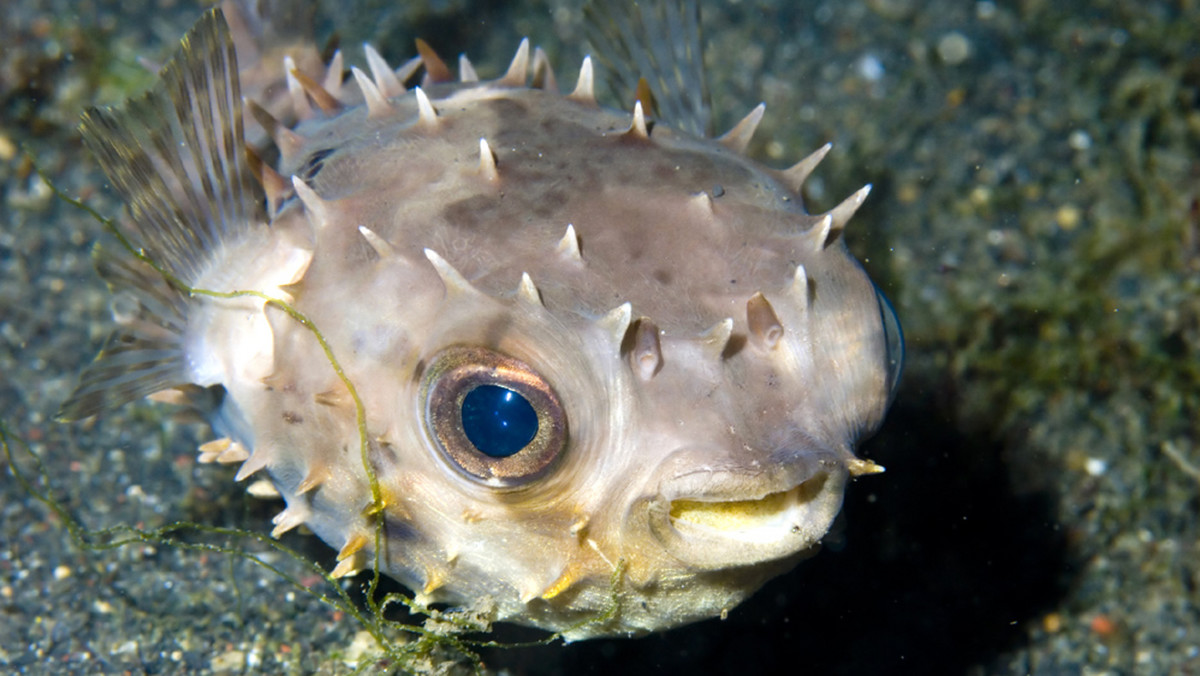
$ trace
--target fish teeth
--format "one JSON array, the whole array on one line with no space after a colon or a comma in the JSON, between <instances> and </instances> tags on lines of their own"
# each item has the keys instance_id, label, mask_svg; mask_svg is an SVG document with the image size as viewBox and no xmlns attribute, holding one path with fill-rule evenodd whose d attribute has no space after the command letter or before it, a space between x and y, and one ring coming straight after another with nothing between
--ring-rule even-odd
<instances>
[{"instance_id":1,"label":"fish teeth","mask_svg":"<svg viewBox=\"0 0 1200 676\"><path fill-rule=\"evenodd\" d=\"M369 118L378 119L393 113L394 109L373 81L357 67L352 67L351 72L363 95Z\"/></svg>"},{"instance_id":2,"label":"fish teeth","mask_svg":"<svg viewBox=\"0 0 1200 676\"><path fill-rule=\"evenodd\" d=\"M783 180L793 192L799 193L802 188L803 184L832 148L832 143L826 143L792 166L781 173Z\"/></svg>"},{"instance_id":3,"label":"fish teeth","mask_svg":"<svg viewBox=\"0 0 1200 676\"><path fill-rule=\"evenodd\" d=\"M576 85L572 93L566 97L577 102L595 106L596 104L595 91L594 70L592 61L589 55L583 59Z\"/></svg>"},{"instance_id":4,"label":"fish teeth","mask_svg":"<svg viewBox=\"0 0 1200 676\"><path fill-rule=\"evenodd\" d=\"M768 350L774 348L782 338L784 334L783 326L770 303L761 292L756 292L747 302L747 322L751 336L758 345Z\"/></svg>"},{"instance_id":5,"label":"fish teeth","mask_svg":"<svg viewBox=\"0 0 1200 676\"><path fill-rule=\"evenodd\" d=\"M526 83L527 75L529 71L530 51L530 44L528 38L523 38L511 63L505 74L498 82L499 85L514 87L525 87Z\"/></svg>"},{"instance_id":6,"label":"fish teeth","mask_svg":"<svg viewBox=\"0 0 1200 676\"><path fill-rule=\"evenodd\" d=\"M733 151L744 154L749 145L754 134L762 119L765 112L765 103L760 103L732 128L716 140Z\"/></svg>"}]
</instances>

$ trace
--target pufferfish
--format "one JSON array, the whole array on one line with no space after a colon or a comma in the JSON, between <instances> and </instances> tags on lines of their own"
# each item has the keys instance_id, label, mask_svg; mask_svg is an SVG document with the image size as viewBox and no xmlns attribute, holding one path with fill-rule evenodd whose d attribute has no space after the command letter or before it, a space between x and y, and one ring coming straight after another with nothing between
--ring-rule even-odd
<instances>
[{"instance_id":1,"label":"pufferfish","mask_svg":"<svg viewBox=\"0 0 1200 676\"><path fill-rule=\"evenodd\" d=\"M428 45L398 70L367 46L366 69L344 68L342 55L306 71L284 56L284 86L274 98L243 91L234 39L222 9L211 10L192 28L150 92L119 110L94 109L85 114L81 134L129 209L123 233L133 256L98 248L97 268L113 289L117 332L61 411L65 419L79 419L154 393L205 406L217 439L202 446L200 460L236 464L238 482L258 474L285 502L272 536L303 525L339 552L335 577L377 566L427 603L484 606L490 618L561 632L568 640L649 633L724 614L762 585L816 550L840 508L848 478L883 469L855 455L856 445L880 425L899 379L904 344L895 312L844 245L843 228L868 194L866 187L827 213L807 214L798 192L829 146L785 170L768 169L744 155L763 107L716 139L654 115L696 92L671 90L680 70L647 74L663 91L641 84L631 114L597 105L593 61L585 58L573 89L561 94L544 53L523 41L502 77L483 81L464 57L457 78ZM650 10L691 30L690 57L699 55L694 1ZM254 118L270 148L247 143L246 112ZM659 50L626 26L623 46Z\"/></svg>"}]
</instances>

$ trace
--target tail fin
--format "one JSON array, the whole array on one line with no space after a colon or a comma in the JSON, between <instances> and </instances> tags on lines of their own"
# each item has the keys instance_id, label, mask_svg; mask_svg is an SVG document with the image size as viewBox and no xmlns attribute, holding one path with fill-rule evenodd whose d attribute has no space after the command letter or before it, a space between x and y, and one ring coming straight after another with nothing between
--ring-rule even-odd
<instances>
[{"instance_id":1,"label":"tail fin","mask_svg":"<svg viewBox=\"0 0 1200 676\"><path fill-rule=\"evenodd\" d=\"M195 283L227 244L262 226L262 199L245 158L242 104L235 53L227 24L220 10L211 10L187 33L178 51L160 73L159 82L147 95L129 102L123 111L91 109L83 117L81 133L116 190L126 200L134 226L130 238L141 261L128 261L101 249L96 254L97 269L127 306L115 313L121 326L100 356L83 374L81 384L59 412L62 419L80 419L163 389L189 383L183 347L189 286Z\"/></svg>"}]
</instances>

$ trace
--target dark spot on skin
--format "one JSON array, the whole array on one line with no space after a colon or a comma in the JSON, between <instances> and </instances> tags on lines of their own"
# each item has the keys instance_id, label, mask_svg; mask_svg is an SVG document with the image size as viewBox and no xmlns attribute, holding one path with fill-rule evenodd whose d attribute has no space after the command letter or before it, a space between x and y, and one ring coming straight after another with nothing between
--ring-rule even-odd
<instances>
[{"instance_id":1,"label":"dark spot on skin","mask_svg":"<svg viewBox=\"0 0 1200 676\"><path fill-rule=\"evenodd\" d=\"M478 229L484 227L494 228L503 221L499 218L500 202L496 197L485 195L476 195L447 205L443 211L443 216L447 222L465 229Z\"/></svg>"},{"instance_id":2,"label":"dark spot on skin","mask_svg":"<svg viewBox=\"0 0 1200 676\"><path fill-rule=\"evenodd\" d=\"M498 98L487 102L488 107L491 109L496 118L508 121L524 118L528 116L528 111L526 105L518 101L508 98Z\"/></svg>"},{"instance_id":3,"label":"dark spot on skin","mask_svg":"<svg viewBox=\"0 0 1200 676\"><path fill-rule=\"evenodd\" d=\"M385 533L385 539L390 542L415 541L420 540L420 533L407 521L388 517L385 515L384 529Z\"/></svg>"},{"instance_id":4,"label":"dark spot on skin","mask_svg":"<svg viewBox=\"0 0 1200 676\"><path fill-rule=\"evenodd\" d=\"M303 179L307 182L312 180L320 171L323 168L324 160L335 151L331 148L316 150L310 155L297 173Z\"/></svg>"},{"instance_id":5,"label":"dark spot on skin","mask_svg":"<svg viewBox=\"0 0 1200 676\"><path fill-rule=\"evenodd\" d=\"M304 421L303 417L296 413L289 411L284 411L282 414L282 419L286 422L294 425L302 423Z\"/></svg>"},{"instance_id":6,"label":"dark spot on skin","mask_svg":"<svg viewBox=\"0 0 1200 676\"><path fill-rule=\"evenodd\" d=\"M555 214L562 204L568 201L569 195L567 191L563 189L551 189L546 191L542 197L530 206L534 215L548 218Z\"/></svg>"},{"instance_id":7,"label":"dark spot on skin","mask_svg":"<svg viewBox=\"0 0 1200 676\"><path fill-rule=\"evenodd\" d=\"M728 359L739 353L745 346L747 342L747 336L743 334L732 334L722 353L722 359Z\"/></svg>"},{"instance_id":8,"label":"dark spot on skin","mask_svg":"<svg viewBox=\"0 0 1200 676\"><path fill-rule=\"evenodd\" d=\"M669 285L672 280L672 276L669 270L659 268L653 274L654 279L663 285Z\"/></svg>"}]
</instances>

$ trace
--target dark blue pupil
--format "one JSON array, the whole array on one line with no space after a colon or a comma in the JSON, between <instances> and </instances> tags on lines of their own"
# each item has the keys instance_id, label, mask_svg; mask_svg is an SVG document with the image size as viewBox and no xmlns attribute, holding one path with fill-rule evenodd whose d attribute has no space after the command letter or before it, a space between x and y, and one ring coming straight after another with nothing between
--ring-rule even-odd
<instances>
[{"instance_id":1,"label":"dark blue pupil","mask_svg":"<svg viewBox=\"0 0 1200 676\"><path fill-rule=\"evenodd\" d=\"M463 430L469 441L481 452L490 457L508 457L522 450L534 439L538 430L538 419L535 410L525 397L512 390L497 385L482 385L474 388L464 397L461 410Z\"/></svg>"}]
</instances>

